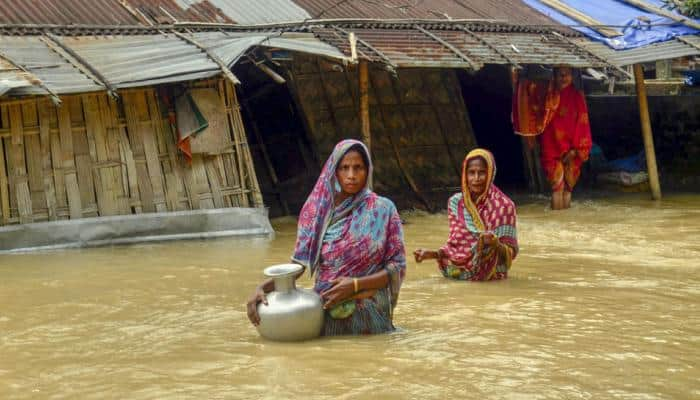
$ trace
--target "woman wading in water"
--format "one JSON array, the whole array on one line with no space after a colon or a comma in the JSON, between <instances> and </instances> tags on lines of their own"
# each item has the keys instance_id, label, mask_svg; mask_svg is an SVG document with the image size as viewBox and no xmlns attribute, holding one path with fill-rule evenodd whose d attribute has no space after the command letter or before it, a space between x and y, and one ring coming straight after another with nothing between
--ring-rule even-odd
<instances>
[{"instance_id":1,"label":"woman wading in water","mask_svg":"<svg viewBox=\"0 0 700 400\"><path fill-rule=\"evenodd\" d=\"M505 279L513 260L519 251L516 233L516 212L514 202L493 184L496 168L493 156L488 150L476 149L469 152L463 163L462 182L462 192L451 196L448 202L448 216L450 232L447 242L437 250L418 249L414 251L415 260L419 263L427 259L436 259L440 271L447 278L476 281Z\"/></svg>"},{"instance_id":2,"label":"woman wading in water","mask_svg":"<svg viewBox=\"0 0 700 400\"><path fill-rule=\"evenodd\" d=\"M297 240L292 261L304 265L315 278L314 290L321 295L325 311L322 335L363 334L375 334L394 330L392 318L406 266L401 221L395 206L391 201L372 192L367 184L372 173L372 165L367 148L361 142L354 140L345 140L338 143L325 165L312 192L305 203L299 216ZM253 324L258 324L257 304L265 301L265 293L274 290L274 281L268 280L259 285L247 304L247 314Z\"/></svg>"}]
</instances>

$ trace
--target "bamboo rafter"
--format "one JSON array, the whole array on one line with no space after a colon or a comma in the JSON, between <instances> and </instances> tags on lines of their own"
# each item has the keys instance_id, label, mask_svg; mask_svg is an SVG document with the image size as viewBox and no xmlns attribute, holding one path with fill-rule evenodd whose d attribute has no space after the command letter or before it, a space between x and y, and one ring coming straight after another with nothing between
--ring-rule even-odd
<instances>
[{"instance_id":1,"label":"bamboo rafter","mask_svg":"<svg viewBox=\"0 0 700 400\"><path fill-rule=\"evenodd\" d=\"M442 45L451 51L458 56L463 60L468 63L473 70L477 70L481 69L482 65L474 61L461 51L453 45L447 41L430 32L419 25L415 24L414 28L418 30L428 37Z\"/></svg>"},{"instance_id":2,"label":"bamboo rafter","mask_svg":"<svg viewBox=\"0 0 700 400\"><path fill-rule=\"evenodd\" d=\"M107 89L109 95L113 97L117 97L116 88L93 66L71 48L61 41L56 35L47 32L42 35L41 40L50 48L93 81Z\"/></svg>"},{"instance_id":3,"label":"bamboo rafter","mask_svg":"<svg viewBox=\"0 0 700 400\"><path fill-rule=\"evenodd\" d=\"M387 64L393 68L397 68L397 65L387 56L382 52L361 38L356 33L357 42L369 49L376 54ZM348 32L341 28L337 26L333 25L332 28L348 36L349 36L349 32Z\"/></svg>"},{"instance_id":4,"label":"bamboo rafter","mask_svg":"<svg viewBox=\"0 0 700 400\"><path fill-rule=\"evenodd\" d=\"M0 57L15 67L23 71L27 76L31 78L30 81L34 86L38 86L45 90L50 96L55 105L61 105L61 100L58 94L46 86L41 79L31 72L21 64L16 61L3 51L0 48Z\"/></svg>"}]
</instances>

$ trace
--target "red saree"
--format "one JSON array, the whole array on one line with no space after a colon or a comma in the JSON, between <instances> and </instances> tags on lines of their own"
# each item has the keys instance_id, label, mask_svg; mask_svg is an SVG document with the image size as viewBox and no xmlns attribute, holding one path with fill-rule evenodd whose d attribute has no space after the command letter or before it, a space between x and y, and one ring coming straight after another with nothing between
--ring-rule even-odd
<instances>
[{"instance_id":1,"label":"red saree","mask_svg":"<svg viewBox=\"0 0 700 400\"><path fill-rule=\"evenodd\" d=\"M563 190L572 191L580 175L581 165L588 159L592 143L587 108L583 94L571 84L559 92L559 102L553 117L540 137L541 155L542 166L546 173L553 191L559 191ZM573 157L569 163L563 164L563 156L572 149L577 150L577 155Z\"/></svg>"},{"instance_id":2,"label":"red saree","mask_svg":"<svg viewBox=\"0 0 700 400\"><path fill-rule=\"evenodd\" d=\"M518 244L516 230L516 209L513 201L497 188L493 183L496 171L495 161L491 153L483 149L474 149L468 154L463 163L462 182L462 192L451 196L448 202L449 236L447 242L439 250L438 267L444 277L461 280L480 281L506 279L512 262L518 252ZM484 159L487 165L487 186L484 192L476 201L472 201L467 184L466 172L469 161L477 157ZM487 232L493 233L500 244L504 245L502 253L483 247L481 235Z\"/></svg>"}]
</instances>

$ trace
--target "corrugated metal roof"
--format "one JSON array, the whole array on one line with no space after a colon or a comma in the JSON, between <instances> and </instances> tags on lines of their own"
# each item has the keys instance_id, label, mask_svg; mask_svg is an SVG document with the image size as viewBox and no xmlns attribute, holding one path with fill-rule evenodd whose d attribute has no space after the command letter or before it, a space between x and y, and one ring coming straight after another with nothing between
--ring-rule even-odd
<instances>
[{"instance_id":1,"label":"corrugated metal roof","mask_svg":"<svg viewBox=\"0 0 700 400\"><path fill-rule=\"evenodd\" d=\"M406 19L497 19L519 24L555 24L552 20L529 7L519 0L352 0L348 1L338 0L34 0L30 1L0 0L0 24L50 24L67 25L72 24L95 25L146 25L169 24L175 22L197 22L255 24L300 21L313 18Z\"/></svg>"},{"instance_id":2,"label":"corrugated metal roof","mask_svg":"<svg viewBox=\"0 0 700 400\"><path fill-rule=\"evenodd\" d=\"M183 81L182 76L195 73L210 76L220 74L220 67L198 48L173 35L136 35L134 36L85 37L65 37L61 39L63 43L72 49L103 75L114 87L122 87L145 86L154 84L155 80L162 81L166 76L169 81Z\"/></svg>"},{"instance_id":3,"label":"corrugated metal roof","mask_svg":"<svg viewBox=\"0 0 700 400\"><path fill-rule=\"evenodd\" d=\"M240 23L240 21L228 14L225 9L220 8L220 3L237 3L237 0L221 1L223 0L126 0L125 2L141 19L142 23L149 24L166 24L185 21L190 22L234 23Z\"/></svg>"},{"instance_id":4,"label":"corrugated metal roof","mask_svg":"<svg viewBox=\"0 0 700 400\"><path fill-rule=\"evenodd\" d=\"M502 20L516 24L556 24L554 21L526 5L521 0L443 0L417 1L397 0L363 1L315 0L295 0L293 1L308 11L313 18L360 18L393 19L493 19Z\"/></svg>"},{"instance_id":5,"label":"corrugated metal roof","mask_svg":"<svg viewBox=\"0 0 700 400\"><path fill-rule=\"evenodd\" d=\"M57 24L62 25L77 24L112 25L134 25L140 22L131 14L116 0L34 0L30 1L16 0L0 0L0 23L7 24Z\"/></svg>"},{"instance_id":6,"label":"corrugated metal roof","mask_svg":"<svg viewBox=\"0 0 700 400\"><path fill-rule=\"evenodd\" d=\"M146 26L179 22L198 22L254 24L297 21L308 19L310 15L302 8L291 0L34 0L30 1L0 0L0 24L51 24L66 25L73 24L96 25L142 25Z\"/></svg>"},{"instance_id":7,"label":"corrugated metal roof","mask_svg":"<svg viewBox=\"0 0 700 400\"><path fill-rule=\"evenodd\" d=\"M681 39L685 42L689 43L690 45L700 49L700 35L686 35L688 36L683 36L679 39Z\"/></svg>"},{"instance_id":8,"label":"corrugated metal roof","mask_svg":"<svg viewBox=\"0 0 700 400\"><path fill-rule=\"evenodd\" d=\"M230 66L251 47L259 46L306 52L328 57L345 58L337 49L319 40L309 33L274 34L258 32L247 33L201 32L189 36L205 48L207 52L193 44L173 34L141 35L43 37L39 36L0 36L0 46L6 56L38 77L52 91L58 93L74 93L106 90L106 86L123 88L199 79L221 74L221 67L209 56L208 52L219 58ZM46 94L46 90L37 86L10 63L0 58L0 90L14 94ZM73 52L77 58L61 50L65 48ZM96 71L100 77L92 75L89 71Z\"/></svg>"},{"instance_id":9,"label":"corrugated metal roof","mask_svg":"<svg viewBox=\"0 0 700 400\"><path fill-rule=\"evenodd\" d=\"M0 96L1 96L8 91L16 88L32 86L32 83L28 75L8 62L0 59Z\"/></svg>"},{"instance_id":10,"label":"corrugated metal roof","mask_svg":"<svg viewBox=\"0 0 700 400\"><path fill-rule=\"evenodd\" d=\"M259 24L281 22L301 21L310 18L310 14L290 0L207 0L212 4L217 7L224 13L239 24ZM201 1L183 0L178 1L182 3L195 2L199 3Z\"/></svg>"},{"instance_id":11,"label":"corrugated metal roof","mask_svg":"<svg viewBox=\"0 0 700 400\"><path fill-rule=\"evenodd\" d=\"M575 42L600 57L605 59L618 66L623 66L660 60L669 59L687 56L695 56L700 55L700 35L682 36L683 40L678 39L649 45L628 50L616 50L612 49L603 43L594 41L584 38L576 38Z\"/></svg>"},{"instance_id":12,"label":"corrugated metal roof","mask_svg":"<svg viewBox=\"0 0 700 400\"><path fill-rule=\"evenodd\" d=\"M0 47L7 56L30 71L37 77L49 88L57 93L74 93L102 90L105 89L83 74L66 60L52 50L37 36L26 37L10 36L0 36ZM14 89L11 93L20 94L46 94L46 91L39 87L33 85Z\"/></svg>"},{"instance_id":13,"label":"corrugated metal roof","mask_svg":"<svg viewBox=\"0 0 700 400\"><path fill-rule=\"evenodd\" d=\"M310 33L293 33L271 32L248 33L232 32L199 32L192 35L195 40L206 47L230 66L234 63L250 48L256 46L281 49L309 53L332 58L340 59L347 58L338 49L320 40Z\"/></svg>"},{"instance_id":14,"label":"corrugated metal roof","mask_svg":"<svg viewBox=\"0 0 700 400\"><path fill-rule=\"evenodd\" d=\"M72 24L95 25L144 25L149 26L155 24L171 23L175 20L180 21L224 23L236 23L208 0L200 1L174 0L34 0L30 1L0 0L0 23L9 24L50 24L67 25Z\"/></svg>"},{"instance_id":15,"label":"corrugated metal roof","mask_svg":"<svg viewBox=\"0 0 700 400\"><path fill-rule=\"evenodd\" d=\"M460 29L459 25L431 27L428 23L423 29L441 40L435 39L416 28L405 25L397 29L377 28L356 28L349 26L337 27L311 28L321 39L340 49L346 56L350 56L350 47L347 33L353 32L359 40L358 52L373 61L390 63L400 67L434 67L479 68L484 64L565 64L577 67L605 66L605 63L573 45L548 32L539 33L523 32L503 32L498 29L492 32ZM466 59L443 43L441 41L455 47Z\"/></svg>"}]
</instances>

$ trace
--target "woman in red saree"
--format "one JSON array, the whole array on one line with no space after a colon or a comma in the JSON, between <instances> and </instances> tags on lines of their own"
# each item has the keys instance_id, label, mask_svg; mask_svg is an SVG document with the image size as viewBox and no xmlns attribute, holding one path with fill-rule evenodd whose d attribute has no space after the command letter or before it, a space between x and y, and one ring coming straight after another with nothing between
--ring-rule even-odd
<instances>
[{"instance_id":1,"label":"woman in red saree","mask_svg":"<svg viewBox=\"0 0 700 400\"><path fill-rule=\"evenodd\" d=\"M420 262L427 259L436 259L441 273L448 278L463 280L479 281L505 279L512 262L518 252L518 245L516 231L516 212L514 202L493 184L496 168L493 156L488 150L476 149L469 152L463 163L462 178L462 192L454 195L448 200L448 216L450 232L447 242L436 251L419 249L414 252L415 261Z\"/></svg>"},{"instance_id":2,"label":"woman in red saree","mask_svg":"<svg viewBox=\"0 0 700 400\"><path fill-rule=\"evenodd\" d=\"M572 73L570 68L566 67L555 68L554 83L555 89L552 97L557 105L556 110L540 137L541 155L541 163L552 189L552 209L558 210L570 207L572 191L579 178L582 164L588 159L592 144L588 113L584 95L572 85Z\"/></svg>"}]
</instances>

